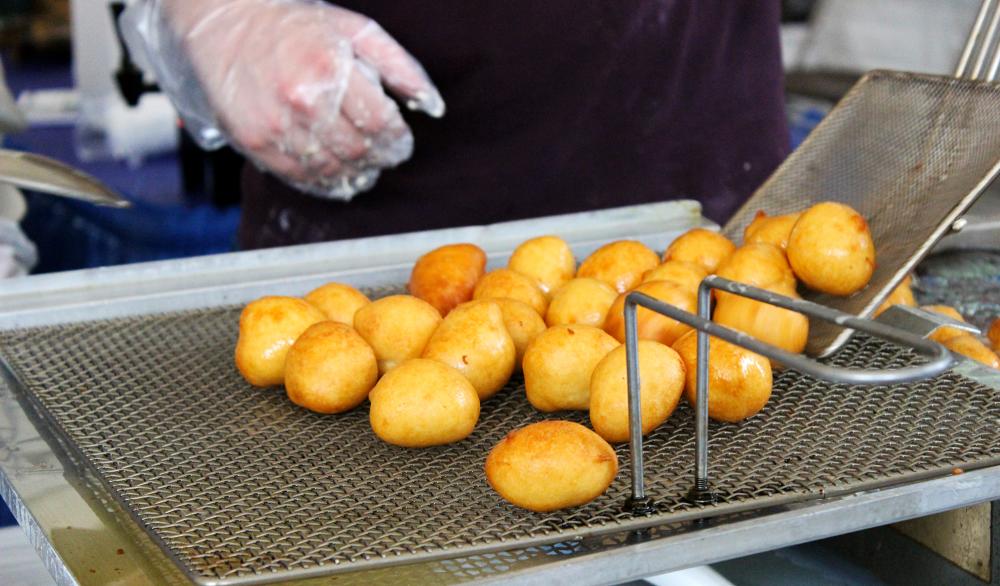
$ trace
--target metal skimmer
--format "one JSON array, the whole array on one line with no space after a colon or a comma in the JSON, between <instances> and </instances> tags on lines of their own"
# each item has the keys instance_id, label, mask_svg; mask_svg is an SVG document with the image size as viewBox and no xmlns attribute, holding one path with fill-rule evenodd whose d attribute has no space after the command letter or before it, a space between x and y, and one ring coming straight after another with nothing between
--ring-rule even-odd
<instances>
[{"instance_id":1,"label":"metal skimmer","mask_svg":"<svg viewBox=\"0 0 1000 586\"><path fill-rule=\"evenodd\" d=\"M868 288L846 299L804 291L806 299L856 315L867 316L871 313L1000 172L1000 85L994 82L1000 62L997 39L1000 34L1000 14L996 0L985 0L972 30L955 78L902 72L876 71L866 74L725 226L725 234L737 240L759 210L774 215L800 211L819 201L839 201L851 205L869 221L877 251L877 267ZM812 320L808 353L826 356L845 341L850 333L835 324Z\"/></svg>"},{"instance_id":2,"label":"metal skimmer","mask_svg":"<svg viewBox=\"0 0 1000 586\"><path fill-rule=\"evenodd\" d=\"M621 507L631 492L625 467L605 495L582 507L542 515L511 507L490 489L481 470L488 450L513 428L552 417L587 423L586 413L543 414L530 407L519 379L483 405L479 424L469 439L450 446L420 450L398 448L379 441L369 429L367 406L338 416L320 416L295 407L280 390L253 389L240 378L231 362L240 308L221 308L0 332L0 353L13 376L0 375L0 385L9 386L37 412L76 458L85 463L118 501L193 580L203 583L245 583L280 580L560 542L598 534L610 534L843 494L1000 463L1000 386L988 386L954 371L907 385L864 386L826 383L789 369L775 375L773 396L761 414L739 424L711 424L713 505L688 501L695 458L694 414L685 404L662 426L644 438L645 486L658 501L655 514L637 517ZM891 370L916 365L922 359L904 348L859 334L824 364L841 367ZM628 462L628 445L617 446L620 462Z\"/></svg>"}]
</instances>

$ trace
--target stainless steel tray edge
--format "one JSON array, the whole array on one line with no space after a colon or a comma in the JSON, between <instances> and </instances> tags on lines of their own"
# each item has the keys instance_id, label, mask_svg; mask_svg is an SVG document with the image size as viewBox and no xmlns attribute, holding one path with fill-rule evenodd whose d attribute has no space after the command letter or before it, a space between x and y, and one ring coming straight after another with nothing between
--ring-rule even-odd
<instances>
[{"instance_id":1,"label":"stainless steel tray edge","mask_svg":"<svg viewBox=\"0 0 1000 586\"><path fill-rule=\"evenodd\" d=\"M1000 482L1000 469L993 467L951 477L904 485L891 489L841 497L831 501L769 514L624 547L557 561L537 569L522 570L475 582L479 584L539 585L556 583L579 584L614 584L622 581L716 562L911 519L996 499Z\"/></svg>"},{"instance_id":2,"label":"stainless steel tray edge","mask_svg":"<svg viewBox=\"0 0 1000 586\"><path fill-rule=\"evenodd\" d=\"M0 494L57 584L144 584L154 582L178 584L187 583L173 562L166 559L154 561L161 549L149 540L145 531L130 521L111 496L70 452L67 445L47 427L39 412L24 394L14 390L17 383L5 364L0 360Z\"/></svg>"},{"instance_id":3,"label":"stainless steel tray edge","mask_svg":"<svg viewBox=\"0 0 1000 586\"><path fill-rule=\"evenodd\" d=\"M513 249L526 238L555 233L566 239L580 258L612 239L635 238L660 251L679 234L695 226L712 225L701 218L698 201L680 200L479 226L428 231L277 248L48 274L4 281L0 287L0 329L145 313L153 305L159 312L242 303L263 294L299 294L302 289L340 278L349 279L357 286L377 286L405 281L416 258L436 246L457 242L474 242L489 253L489 267L503 266ZM65 310L48 319L34 310L52 311L57 308Z\"/></svg>"}]
</instances>

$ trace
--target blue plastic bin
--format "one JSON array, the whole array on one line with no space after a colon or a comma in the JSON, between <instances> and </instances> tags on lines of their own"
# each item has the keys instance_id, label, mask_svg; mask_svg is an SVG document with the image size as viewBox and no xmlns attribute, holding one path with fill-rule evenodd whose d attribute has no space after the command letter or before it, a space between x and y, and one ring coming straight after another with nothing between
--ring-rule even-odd
<instances>
[{"instance_id":1,"label":"blue plastic bin","mask_svg":"<svg viewBox=\"0 0 1000 586\"><path fill-rule=\"evenodd\" d=\"M139 202L129 209L100 208L85 203L28 193L29 213L21 223L25 232L39 247L39 264L33 272L38 273L148 261L225 252L235 250L235 235L239 218L239 208L219 209L207 204L189 207L181 206L156 206Z\"/></svg>"}]
</instances>

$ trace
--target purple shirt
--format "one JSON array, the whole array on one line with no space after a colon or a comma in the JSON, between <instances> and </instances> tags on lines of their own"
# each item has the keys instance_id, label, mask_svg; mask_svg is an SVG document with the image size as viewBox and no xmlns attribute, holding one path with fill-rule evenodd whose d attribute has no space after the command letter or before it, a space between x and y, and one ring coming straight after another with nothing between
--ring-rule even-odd
<instances>
[{"instance_id":1,"label":"purple shirt","mask_svg":"<svg viewBox=\"0 0 1000 586\"><path fill-rule=\"evenodd\" d=\"M244 173L244 207L239 239L245 247L254 248L492 222L679 198L700 199L707 217L724 222L788 153L779 40L779 2L775 0L442 0L416 3L399 0L342 1L341 6L372 16L422 63L446 100L448 112L440 121L406 113L415 137L414 158L395 169L385 171L376 186L348 203L327 201L299 193L249 166Z\"/></svg>"}]
</instances>

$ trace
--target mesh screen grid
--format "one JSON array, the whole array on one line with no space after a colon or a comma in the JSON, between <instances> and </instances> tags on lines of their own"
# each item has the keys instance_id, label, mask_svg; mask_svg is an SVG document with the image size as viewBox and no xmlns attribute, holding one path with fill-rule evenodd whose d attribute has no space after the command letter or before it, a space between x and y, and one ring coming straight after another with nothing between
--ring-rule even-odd
<instances>
[{"instance_id":1,"label":"mesh screen grid","mask_svg":"<svg viewBox=\"0 0 1000 586\"><path fill-rule=\"evenodd\" d=\"M637 521L621 510L628 491L628 446L617 446L621 471L607 493L585 506L549 514L530 513L507 504L488 487L481 468L488 450L513 428L550 417L588 423L585 413L540 414L529 406L519 379L483 406L479 423L471 438L450 446L411 451L382 443L370 432L366 405L336 417L317 415L294 406L279 389L253 389L238 376L232 361L239 308L223 308L0 332L0 352L31 398L119 500L193 578L203 581L279 578L298 570L344 571L442 556L464 556L492 549L511 549L631 528ZM768 503L773 497L815 498L837 489L898 482L930 470L981 465L1000 458L1000 404L996 391L954 373L906 386L858 387L822 383L786 370L776 375L772 399L761 414L741 424L711 424L711 475L722 502L704 510L707 515ZM645 440L647 488L660 507L654 521L665 525L697 510L684 499L693 471L693 415L685 405ZM830 362L850 367L893 368L913 362L911 352L868 338L857 337Z\"/></svg>"}]
</instances>

